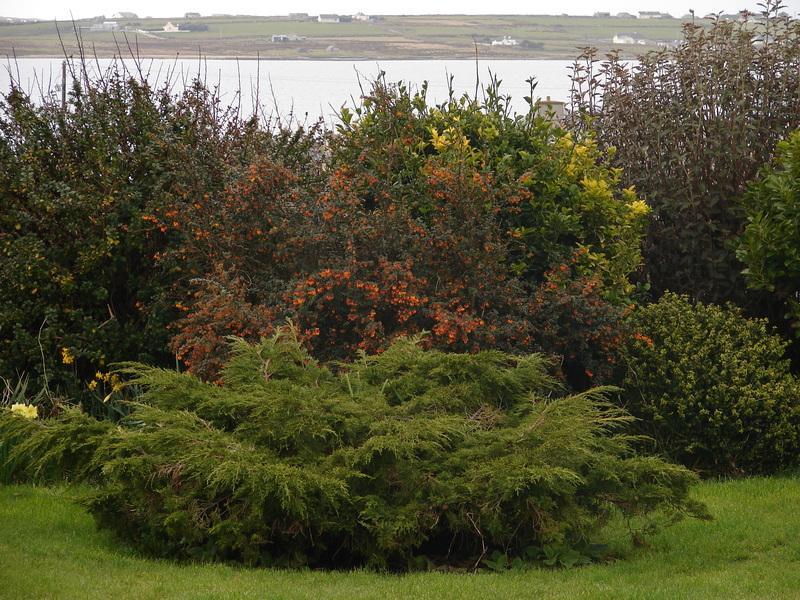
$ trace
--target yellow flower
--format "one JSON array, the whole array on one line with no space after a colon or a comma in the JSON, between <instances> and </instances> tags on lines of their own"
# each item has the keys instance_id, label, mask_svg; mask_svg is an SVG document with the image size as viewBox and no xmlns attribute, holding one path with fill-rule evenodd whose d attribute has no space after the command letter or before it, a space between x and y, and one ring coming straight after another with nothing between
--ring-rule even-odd
<instances>
[{"instance_id":1,"label":"yellow flower","mask_svg":"<svg viewBox=\"0 0 800 600\"><path fill-rule=\"evenodd\" d=\"M112 379L112 374L110 373L102 373L101 371L97 371L95 375L95 379L99 382L102 382L111 383Z\"/></svg>"},{"instance_id":2,"label":"yellow flower","mask_svg":"<svg viewBox=\"0 0 800 600\"><path fill-rule=\"evenodd\" d=\"M38 407L34 405L29 405L21 403L16 403L11 405L11 412L19 415L25 418L30 419L36 419L38 416Z\"/></svg>"},{"instance_id":3,"label":"yellow flower","mask_svg":"<svg viewBox=\"0 0 800 600\"><path fill-rule=\"evenodd\" d=\"M91 380L93 381L89 382L87 386L89 390L94 391L96 388L98 384L97 380Z\"/></svg>"},{"instance_id":4,"label":"yellow flower","mask_svg":"<svg viewBox=\"0 0 800 600\"><path fill-rule=\"evenodd\" d=\"M75 361L75 357L70 348L62 348L61 353L62 363L66 365L72 365Z\"/></svg>"}]
</instances>

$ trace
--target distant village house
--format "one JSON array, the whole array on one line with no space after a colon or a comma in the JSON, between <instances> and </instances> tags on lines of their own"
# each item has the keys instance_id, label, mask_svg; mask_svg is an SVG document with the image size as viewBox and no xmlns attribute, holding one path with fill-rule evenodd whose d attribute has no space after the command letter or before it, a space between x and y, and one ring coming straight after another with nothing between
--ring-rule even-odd
<instances>
[{"instance_id":1,"label":"distant village house","mask_svg":"<svg viewBox=\"0 0 800 600\"><path fill-rule=\"evenodd\" d=\"M647 45L648 41L639 37L640 36L625 34L617 34L612 38L612 43L616 45Z\"/></svg>"},{"instance_id":2,"label":"distant village house","mask_svg":"<svg viewBox=\"0 0 800 600\"><path fill-rule=\"evenodd\" d=\"M89 31L94 32L112 31L116 31L120 29L119 25L117 21L102 21L104 22L92 24L89 28Z\"/></svg>"},{"instance_id":3,"label":"distant village house","mask_svg":"<svg viewBox=\"0 0 800 600\"><path fill-rule=\"evenodd\" d=\"M278 43L295 42L304 40L307 38L294 34L278 34L270 36L273 43Z\"/></svg>"},{"instance_id":4,"label":"distant village house","mask_svg":"<svg viewBox=\"0 0 800 600\"><path fill-rule=\"evenodd\" d=\"M0 22L14 24L18 24L37 23L41 21L38 19L27 18L5 17L0 17Z\"/></svg>"},{"instance_id":5,"label":"distant village house","mask_svg":"<svg viewBox=\"0 0 800 600\"><path fill-rule=\"evenodd\" d=\"M564 118L566 111L566 103L562 101L552 100L550 96L547 96L545 100L539 99L536 106L537 114L540 116L553 120L559 121Z\"/></svg>"},{"instance_id":6,"label":"distant village house","mask_svg":"<svg viewBox=\"0 0 800 600\"><path fill-rule=\"evenodd\" d=\"M505 36L500 40L493 40L491 43L492 46L515 46L519 45L519 42L509 36Z\"/></svg>"},{"instance_id":7,"label":"distant village house","mask_svg":"<svg viewBox=\"0 0 800 600\"><path fill-rule=\"evenodd\" d=\"M341 17L336 14L320 14L316 20L320 23L341 23Z\"/></svg>"},{"instance_id":8,"label":"distant village house","mask_svg":"<svg viewBox=\"0 0 800 600\"><path fill-rule=\"evenodd\" d=\"M180 27L175 25L170 22L168 22L163 26L162 31L166 33L176 33L181 31Z\"/></svg>"},{"instance_id":9,"label":"distant village house","mask_svg":"<svg viewBox=\"0 0 800 600\"><path fill-rule=\"evenodd\" d=\"M197 12L186 12L184 16L187 19L194 19L201 18L201 14Z\"/></svg>"}]
</instances>

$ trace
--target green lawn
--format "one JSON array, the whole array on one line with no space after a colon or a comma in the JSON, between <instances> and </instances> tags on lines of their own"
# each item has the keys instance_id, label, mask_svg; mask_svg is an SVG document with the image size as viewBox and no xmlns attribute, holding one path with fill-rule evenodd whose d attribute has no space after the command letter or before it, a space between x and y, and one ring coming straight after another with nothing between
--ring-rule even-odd
<instances>
[{"instance_id":1,"label":"green lawn","mask_svg":"<svg viewBox=\"0 0 800 600\"><path fill-rule=\"evenodd\" d=\"M475 575L434 573L395 576L364 572L340 572L247 570L218 565L181 565L145 559L115 542L109 535L96 531L90 516L70 501L75 492L65 488L0 487L0 598L316 598L379 598L383 600L394 598L614 598L670 599L685 598L800 598L800 477L777 477L702 484L696 495L707 502L716 518L711 522L684 522L653 538L650 548L633 550L627 558L614 563L561 571L535 569L498 574L484 573Z\"/></svg>"}]
</instances>

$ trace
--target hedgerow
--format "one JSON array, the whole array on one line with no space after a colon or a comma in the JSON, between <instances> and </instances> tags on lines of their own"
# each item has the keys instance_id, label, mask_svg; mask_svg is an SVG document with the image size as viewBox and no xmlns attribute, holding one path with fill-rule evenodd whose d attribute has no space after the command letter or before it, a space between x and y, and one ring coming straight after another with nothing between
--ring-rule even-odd
<instances>
[{"instance_id":1,"label":"hedgerow","mask_svg":"<svg viewBox=\"0 0 800 600\"><path fill-rule=\"evenodd\" d=\"M513 115L495 80L486 88L486 100L452 97L439 107L428 106L424 85L419 92L378 79L353 110L343 110L337 130L273 127L221 107L217 96L199 81L175 95L114 69L93 79L80 63L69 63L79 74L63 105L54 95L35 100L15 87L0 103L0 377L13 378L21 372L74 398L107 363L133 359L166 366L177 360L204 378L215 379L225 358L227 334L256 340L290 319L297 323L306 344L318 359L340 359L385 348L394 338L429 331L429 345L461 352L491 347L518 352L562 352L552 341L569 338L591 318L565 311L556 331L540 332L531 325L558 308L547 304L559 296L577 308L584 296L602 304L606 320L569 357L576 386L604 380L623 332L615 327L633 290L629 277L638 267L647 210L603 156L590 135L576 138L534 111ZM561 294L538 293L557 284Z\"/></svg>"},{"instance_id":2,"label":"hedgerow","mask_svg":"<svg viewBox=\"0 0 800 600\"><path fill-rule=\"evenodd\" d=\"M236 340L220 386L202 382L193 375L130 363L121 372L144 390L119 424L93 421L73 408L50 420L30 420L9 411L0 411L0 439L13 440L10 453L18 475L70 475L98 486L85 502L100 524L147 553L174 558L235 561L253 565L344 567L360 565L403 570L424 563L473 568L497 551L512 558L571 551L587 554L608 519L617 513L650 524L685 515L705 516L705 510L688 496L696 476L684 468L633 451L636 438L624 433L632 418L607 401L608 389L596 388L577 395L563 395L540 355L513 356L496 351L457 355L423 350L416 339L398 340L381 355L366 355L334 372L316 363L289 330L253 346Z\"/></svg>"}]
</instances>

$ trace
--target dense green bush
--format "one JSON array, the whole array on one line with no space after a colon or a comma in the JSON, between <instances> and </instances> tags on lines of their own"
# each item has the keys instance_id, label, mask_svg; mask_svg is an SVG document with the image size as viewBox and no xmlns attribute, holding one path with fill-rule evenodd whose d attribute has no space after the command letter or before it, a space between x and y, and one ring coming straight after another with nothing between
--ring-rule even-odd
<instances>
[{"instance_id":1,"label":"dense green bush","mask_svg":"<svg viewBox=\"0 0 800 600\"><path fill-rule=\"evenodd\" d=\"M744 273L750 287L767 291L784 304L789 320L797 333L800 326L800 228L800 145L800 131L796 131L777 146L777 164L766 167L741 202L747 221L743 232L738 241L737 256L746 266Z\"/></svg>"},{"instance_id":2,"label":"dense green bush","mask_svg":"<svg viewBox=\"0 0 800 600\"><path fill-rule=\"evenodd\" d=\"M644 55L634 63L613 55L602 61L591 50L575 65L573 114L577 124L595 130L602 149L614 148L613 164L622 168L624 185L634 185L653 210L644 250L646 275L656 297L667 290L686 294L697 301L721 303L732 301L760 316L776 316L768 298L748 291L731 243L745 223L736 201L746 190L748 183L771 158L775 144L800 125L800 21L779 15L781 7L777 0L767 0L764 14L741 22L720 19L709 23L686 23L682 44Z\"/></svg>"},{"instance_id":3,"label":"dense green bush","mask_svg":"<svg viewBox=\"0 0 800 600\"><path fill-rule=\"evenodd\" d=\"M605 400L608 390L600 389L565 397L547 374L545 358L535 355L516 357L490 350L471 355L422 350L416 340L399 340L380 356L367 356L335 373L315 363L293 336L285 331L255 346L236 341L220 387L202 382L191 375L136 365L123 369L145 392L119 425L93 420L73 408L50 420L31 420L0 410L0 439L9 441L15 472L33 477L67 475L93 481L99 487L86 502L99 523L146 552L169 557L241 561L248 564L346 567L365 564L402 570L426 563L471 567L498 551L508 557L534 558L542 553L586 552L609 517L617 512L652 523L684 515L705 516L704 509L687 496L695 477L689 470L631 450L635 439L624 433L631 417Z\"/></svg>"},{"instance_id":4,"label":"dense green bush","mask_svg":"<svg viewBox=\"0 0 800 600\"><path fill-rule=\"evenodd\" d=\"M297 168L292 152L305 139L304 132L276 132L253 121L242 121L234 110L224 110L212 92L198 83L173 95L168 88L157 90L114 69L93 79L79 73L86 65L69 62L78 75L63 107L59 97L32 98L15 87L0 98L0 376L10 378L26 372L38 386L48 374L50 387L74 396L102 365L123 359L174 365L167 326L181 314L175 306L192 275L192 265L161 262L158 258L182 236L162 226L161 219L171 222L195 201L224 188L257 155L279 156Z\"/></svg>"},{"instance_id":5,"label":"dense green bush","mask_svg":"<svg viewBox=\"0 0 800 600\"><path fill-rule=\"evenodd\" d=\"M623 355L628 368L624 383L624 407L638 418L642 432L656 439L660 451L675 460L706 473L740 474L772 471L798 464L800 445L800 390L784 356L788 343L769 331L765 320L746 320L738 308L690 303L686 297L666 293L659 302L639 309L631 317L634 334Z\"/></svg>"},{"instance_id":6,"label":"dense green bush","mask_svg":"<svg viewBox=\"0 0 800 600\"><path fill-rule=\"evenodd\" d=\"M54 101L39 104L15 89L0 104L0 342L0 373L7 378L22 370L39 379L46 367L52 385L76 393L74 371L84 380L109 361L136 358L149 361L168 361L166 325L178 314L165 295L179 274L162 272L152 258L166 242L143 218L158 205L176 205L214 185L222 170L211 149L218 138L202 120L206 99L188 94L182 103L168 102L137 82L115 78L105 89L97 84L86 90L76 85L64 110ZM59 349L66 349L63 361Z\"/></svg>"}]
</instances>

